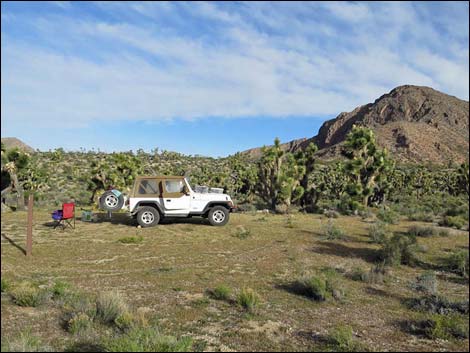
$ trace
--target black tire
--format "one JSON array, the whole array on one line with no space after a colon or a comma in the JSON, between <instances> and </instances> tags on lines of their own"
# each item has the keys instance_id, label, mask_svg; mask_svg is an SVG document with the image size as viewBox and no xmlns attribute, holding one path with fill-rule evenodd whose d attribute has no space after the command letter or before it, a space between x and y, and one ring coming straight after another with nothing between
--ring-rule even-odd
<instances>
[{"instance_id":1,"label":"black tire","mask_svg":"<svg viewBox=\"0 0 470 353\"><path fill-rule=\"evenodd\" d=\"M144 206L138 209L140 210L137 212L137 216L136 218L139 225L143 227L150 227L155 226L159 223L160 219L160 215L159 211L155 208L150 206Z\"/></svg>"},{"instance_id":2,"label":"black tire","mask_svg":"<svg viewBox=\"0 0 470 353\"><path fill-rule=\"evenodd\" d=\"M100 208L107 211L117 211L121 209L123 207L124 203L124 195L122 194L118 197L111 191L107 191L100 197L99 202Z\"/></svg>"},{"instance_id":3,"label":"black tire","mask_svg":"<svg viewBox=\"0 0 470 353\"><path fill-rule=\"evenodd\" d=\"M208 219L211 225L216 226L224 226L229 221L230 213L228 209L222 206L214 206L208 213Z\"/></svg>"}]
</instances>

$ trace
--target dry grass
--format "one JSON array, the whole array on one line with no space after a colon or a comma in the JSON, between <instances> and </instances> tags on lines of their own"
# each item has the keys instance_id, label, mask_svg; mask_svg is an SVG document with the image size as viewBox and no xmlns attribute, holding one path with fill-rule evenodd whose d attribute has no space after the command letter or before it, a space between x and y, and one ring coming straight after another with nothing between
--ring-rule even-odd
<instances>
[{"instance_id":1,"label":"dry grass","mask_svg":"<svg viewBox=\"0 0 470 353\"><path fill-rule=\"evenodd\" d=\"M19 247L24 247L26 230L26 212L2 214L2 274L13 284L27 279L51 284L59 278L82 291L96 295L100 292L118 290L125 296L130 306L157 318L161 329L176 337L191 336L195 345L208 350L288 350L305 351L319 349L323 346L315 337L328 335L331 329L345 322L359 335L358 341L373 350L447 350L468 351L469 339L451 340L432 340L413 335L402 328L400 321L420 319L420 314L410 310L402 301L415 295L409 285L425 268L402 266L390 269L390 280L382 284L353 281L345 277L342 281L346 295L342 301L315 302L289 291L284 285L308 273L314 273L333 266L340 273L347 273L358 267L369 269L376 263L380 245L369 243L368 224L357 217L340 217L334 221L348 236L348 241L323 241L323 231L328 219L324 216L295 214L296 228L285 227L285 216L265 215L266 221L260 222L259 215L234 214L226 227L212 227L200 219L180 220L146 229L137 229L120 213L113 222L87 223L77 222L77 230L54 230L47 225L50 215L47 211L35 213L33 258L27 260ZM6 294L2 294L2 335L13 337L19 334L21 327L31 326L32 332L45 343L61 351L72 343L70 336L60 325L60 312L54 307L23 308L15 305ZM468 249L468 232L456 231L449 237L419 238L417 243L427 247L428 252L418 254L421 267L436 265L455 249ZM221 282L234 289L251 288L263 299L255 314L249 315L229 302L205 298L205 291ZM440 271L438 275L440 293L456 300L468 300L468 280L450 272ZM143 242L132 246L124 246L117 240L126 236L143 237ZM389 226L391 231L406 232L410 226L424 223L404 222ZM237 226L250 230L250 236L241 241L232 235Z\"/></svg>"}]
</instances>

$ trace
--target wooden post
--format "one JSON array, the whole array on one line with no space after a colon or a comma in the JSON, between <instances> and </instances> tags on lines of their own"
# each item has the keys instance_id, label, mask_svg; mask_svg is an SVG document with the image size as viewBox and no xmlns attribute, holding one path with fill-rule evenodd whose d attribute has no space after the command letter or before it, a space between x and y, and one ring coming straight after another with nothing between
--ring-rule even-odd
<instances>
[{"instance_id":1,"label":"wooden post","mask_svg":"<svg viewBox=\"0 0 470 353\"><path fill-rule=\"evenodd\" d=\"M32 256L32 235L33 215L33 195L30 195L28 199L28 226L27 230L26 251L26 256Z\"/></svg>"}]
</instances>

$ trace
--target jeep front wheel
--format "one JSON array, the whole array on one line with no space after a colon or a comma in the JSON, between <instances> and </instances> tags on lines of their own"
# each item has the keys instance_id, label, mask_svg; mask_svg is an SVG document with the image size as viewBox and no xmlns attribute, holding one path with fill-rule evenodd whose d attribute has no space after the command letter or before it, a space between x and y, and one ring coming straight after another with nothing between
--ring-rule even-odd
<instances>
[{"instance_id":1,"label":"jeep front wheel","mask_svg":"<svg viewBox=\"0 0 470 353\"><path fill-rule=\"evenodd\" d=\"M226 208L222 206L215 206L209 211L208 216L209 221L211 225L216 226L222 226L226 224L228 222L229 218L229 210Z\"/></svg>"},{"instance_id":2,"label":"jeep front wheel","mask_svg":"<svg viewBox=\"0 0 470 353\"><path fill-rule=\"evenodd\" d=\"M140 208L137 214L137 221L140 226L145 227L150 227L154 226L158 224L160 220L160 215L158 211L158 210L153 207L147 206L145 206Z\"/></svg>"}]
</instances>

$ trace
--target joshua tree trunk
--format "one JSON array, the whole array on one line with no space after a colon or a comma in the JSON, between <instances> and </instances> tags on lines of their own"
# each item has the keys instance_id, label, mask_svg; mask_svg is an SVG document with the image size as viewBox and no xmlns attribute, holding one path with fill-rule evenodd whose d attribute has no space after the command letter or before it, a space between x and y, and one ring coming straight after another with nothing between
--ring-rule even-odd
<instances>
[{"instance_id":1,"label":"joshua tree trunk","mask_svg":"<svg viewBox=\"0 0 470 353\"><path fill-rule=\"evenodd\" d=\"M12 183L13 188L16 190L17 194L17 209L21 210L25 210L24 191L21 185L18 180L16 173L10 173L10 176Z\"/></svg>"}]
</instances>

